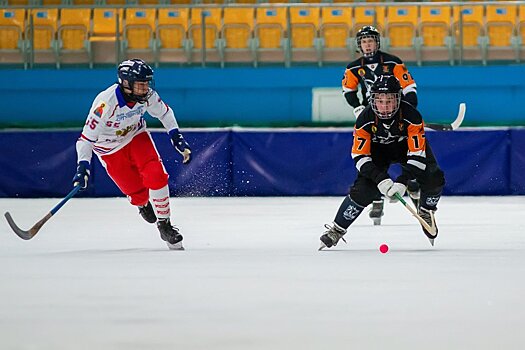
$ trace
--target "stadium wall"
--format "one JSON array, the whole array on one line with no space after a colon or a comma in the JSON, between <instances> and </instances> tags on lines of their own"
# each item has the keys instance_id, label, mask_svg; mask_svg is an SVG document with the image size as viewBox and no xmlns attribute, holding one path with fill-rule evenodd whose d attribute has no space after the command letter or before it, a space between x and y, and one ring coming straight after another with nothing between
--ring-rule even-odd
<instances>
[{"instance_id":1,"label":"stadium wall","mask_svg":"<svg viewBox=\"0 0 525 350\"><path fill-rule=\"evenodd\" d=\"M170 177L171 194L183 196L291 196L344 195L356 176L356 170L350 156L350 148L352 141L352 128L250 129L231 128L211 130L184 130L185 137L192 147L195 159L188 165L182 165L165 132L155 130L152 134ZM445 132L428 132L427 137L446 176L445 195L525 195L525 129L518 128L506 129L468 130ZM62 197L70 191L72 178L76 168L75 142L81 130L75 131L31 131L0 132L0 147L3 151L0 160L0 197L22 198L29 197ZM80 196L94 197L121 196L120 192L107 175L98 160L94 160L89 189ZM394 178L399 172L398 168L391 171Z\"/></svg>"},{"instance_id":2,"label":"stadium wall","mask_svg":"<svg viewBox=\"0 0 525 350\"><path fill-rule=\"evenodd\" d=\"M296 126L312 124L312 89L320 87L339 88L344 67L317 68L304 67L300 68L230 68L224 69L204 68L160 68L155 71L156 86L163 99L174 108L181 126ZM420 108L427 122L450 122L455 118L459 102L467 102L466 126L498 126L525 125L525 106L521 100L525 93L525 86L518 77L525 77L525 66L453 67L409 67L418 84ZM0 113L0 127L37 127L78 126L83 125L93 99L98 93L116 80L115 69L71 69L60 70L37 69L31 70L3 69L2 76L7 83L0 86L0 92L5 102ZM349 121L353 121L352 111L348 107Z\"/></svg>"}]
</instances>

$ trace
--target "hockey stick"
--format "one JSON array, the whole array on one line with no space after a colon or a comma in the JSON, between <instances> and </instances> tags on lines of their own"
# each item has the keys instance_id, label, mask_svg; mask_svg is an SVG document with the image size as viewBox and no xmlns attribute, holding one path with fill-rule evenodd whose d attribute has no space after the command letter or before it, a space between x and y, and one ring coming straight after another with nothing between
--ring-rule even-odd
<instances>
[{"instance_id":1,"label":"hockey stick","mask_svg":"<svg viewBox=\"0 0 525 350\"><path fill-rule=\"evenodd\" d=\"M425 126L433 130L440 131L449 131L458 129L461 125L463 121L466 111L466 104L464 103L460 103L459 108L458 114L455 120L450 124L437 124L433 123L425 124Z\"/></svg>"},{"instance_id":2,"label":"hockey stick","mask_svg":"<svg viewBox=\"0 0 525 350\"><path fill-rule=\"evenodd\" d=\"M432 236L436 236L437 235L434 229L422 218L418 214L399 194L400 193L396 193L395 196L404 206L420 223ZM434 246L434 238L431 238L427 237L429 240L432 246Z\"/></svg>"},{"instance_id":3,"label":"hockey stick","mask_svg":"<svg viewBox=\"0 0 525 350\"><path fill-rule=\"evenodd\" d=\"M35 224L30 229L26 231L19 228L15 223L10 213L6 211L5 216L10 226L17 235L21 238L25 240L29 240L33 238L47 221L70 199L81 189L81 185L76 185L71 192L64 198L53 208L50 211L47 215Z\"/></svg>"}]
</instances>

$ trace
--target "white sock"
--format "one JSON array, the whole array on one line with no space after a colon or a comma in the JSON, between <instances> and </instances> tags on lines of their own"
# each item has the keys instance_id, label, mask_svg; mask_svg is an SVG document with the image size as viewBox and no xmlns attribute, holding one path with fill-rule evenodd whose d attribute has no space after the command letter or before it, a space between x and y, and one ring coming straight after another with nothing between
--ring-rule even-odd
<instances>
[{"instance_id":1,"label":"white sock","mask_svg":"<svg viewBox=\"0 0 525 350\"><path fill-rule=\"evenodd\" d=\"M170 215L169 189L167 185L159 190L154 190L150 189L150 198L157 217L159 219L169 219Z\"/></svg>"}]
</instances>

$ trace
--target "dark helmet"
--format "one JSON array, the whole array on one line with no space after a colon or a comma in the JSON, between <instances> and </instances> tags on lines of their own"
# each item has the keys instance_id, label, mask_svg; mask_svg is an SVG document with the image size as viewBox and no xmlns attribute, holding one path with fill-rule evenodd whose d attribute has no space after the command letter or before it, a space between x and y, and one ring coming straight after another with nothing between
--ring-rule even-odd
<instances>
[{"instance_id":1,"label":"dark helmet","mask_svg":"<svg viewBox=\"0 0 525 350\"><path fill-rule=\"evenodd\" d=\"M378 30L373 26L363 26L356 34L356 38L357 46L362 54L366 57L369 57L374 55L380 47L380 34ZM375 52L365 54L362 49L361 44L361 40L365 38L372 38L376 41L377 47Z\"/></svg>"},{"instance_id":2,"label":"dark helmet","mask_svg":"<svg viewBox=\"0 0 525 350\"><path fill-rule=\"evenodd\" d=\"M118 82L122 90L123 88L131 90L131 93L125 93L132 100L141 103L145 103L153 93L154 89L153 70L147 63L140 59L133 59L129 60L126 60L121 63L118 68ZM149 90L146 94L138 95L134 94L133 89L135 82L149 82Z\"/></svg>"},{"instance_id":3,"label":"dark helmet","mask_svg":"<svg viewBox=\"0 0 525 350\"><path fill-rule=\"evenodd\" d=\"M374 112L381 119L389 119L393 117L399 109L402 95L402 90L398 79L392 75L383 75L378 77L371 87L370 90L370 103Z\"/></svg>"}]
</instances>

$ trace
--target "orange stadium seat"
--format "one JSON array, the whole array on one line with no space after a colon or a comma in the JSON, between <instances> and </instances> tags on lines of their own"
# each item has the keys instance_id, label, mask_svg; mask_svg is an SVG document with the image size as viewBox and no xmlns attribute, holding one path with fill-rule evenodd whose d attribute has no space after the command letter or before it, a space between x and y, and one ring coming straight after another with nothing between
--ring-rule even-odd
<instances>
[{"instance_id":1,"label":"orange stadium seat","mask_svg":"<svg viewBox=\"0 0 525 350\"><path fill-rule=\"evenodd\" d=\"M223 46L224 61L228 62L249 62L253 61L254 55L253 31L255 23L255 8L239 8L225 7L223 14L223 23L221 31L221 35Z\"/></svg>"},{"instance_id":2,"label":"orange stadium seat","mask_svg":"<svg viewBox=\"0 0 525 350\"><path fill-rule=\"evenodd\" d=\"M30 4L30 0L8 0L7 3L8 5L15 6L26 6Z\"/></svg>"},{"instance_id":3,"label":"orange stadium seat","mask_svg":"<svg viewBox=\"0 0 525 350\"><path fill-rule=\"evenodd\" d=\"M9 63L22 62L26 65L25 54L25 47L23 35L25 27L26 17L26 9L0 9L0 61Z\"/></svg>"},{"instance_id":4,"label":"orange stadium seat","mask_svg":"<svg viewBox=\"0 0 525 350\"><path fill-rule=\"evenodd\" d=\"M192 2L192 0L168 0L168 4L178 4L176 5L185 4L191 4Z\"/></svg>"},{"instance_id":5,"label":"orange stadium seat","mask_svg":"<svg viewBox=\"0 0 525 350\"><path fill-rule=\"evenodd\" d=\"M125 11L125 19L123 31L123 46L126 59L135 57L132 53L140 52L144 55L153 53L154 41L154 31L156 19L156 14L157 10L153 8L127 8ZM146 57L142 57L149 62L152 59ZM130 53L134 57L128 57Z\"/></svg>"},{"instance_id":6,"label":"orange stadium seat","mask_svg":"<svg viewBox=\"0 0 525 350\"><path fill-rule=\"evenodd\" d=\"M138 4L141 5L158 5L160 2L160 0L138 0Z\"/></svg>"},{"instance_id":7,"label":"orange stadium seat","mask_svg":"<svg viewBox=\"0 0 525 350\"><path fill-rule=\"evenodd\" d=\"M88 41L91 19L91 9L81 8L77 9L67 8L60 9L60 19L57 36L58 42L59 60L59 64L66 59L70 62L78 62L87 61L91 65L91 48L89 40Z\"/></svg>"},{"instance_id":8,"label":"orange stadium seat","mask_svg":"<svg viewBox=\"0 0 525 350\"><path fill-rule=\"evenodd\" d=\"M290 8L291 42L291 57L292 61L313 62L320 62L320 41L318 37L318 32L320 25L320 7L293 7Z\"/></svg>"},{"instance_id":9,"label":"orange stadium seat","mask_svg":"<svg viewBox=\"0 0 525 350\"><path fill-rule=\"evenodd\" d=\"M453 64L453 46L451 34L451 24L452 10L451 6L443 5L422 5L420 8L420 13L419 36L416 48L419 50L418 65L423 61L448 61Z\"/></svg>"},{"instance_id":10,"label":"orange stadium seat","mask_svg":"<svg viewBox=\"0 0 525 350\"><path fill-rule=\"evenodd\" d=\"M60 5L62 4L62 0L42 0L42 5L45 6L53 6Z\"/></svg>"},{"instance_id":11,"label":"orange stadium seat","mask_svg":"<svg viewBox=\"0 0 525 350\"><path fill-rule=\"evenodd\" d=\"M486 4L486 18L485 31L488 39L487 54L487 60L519 60L519 48L517 34L517 26L515 26L516 20L518 15L517 10L517 5L501 5L497 4Z\"/></svg>"},{"instance_id":12,"label":"orange stadium seat","mask_svg":"<svg viewBox=\"0 0 525 350\"><path fill-rule=\"evenodd\" d=\"M256 9L256 23L254 31L254 34L257 45L257 57L255 63L256 66L258 61L279 62L283 62L287 56L287 19L286 8L280 7L260 7Z\"/></svg>"},{"instance_id":13,"label":"orange stadium seat","mask_svg":"<svg viewBox=\"0 0 525 350\"><path fill-rule=\"evenodd\" d=\"M33 9L28 12L28 21L26 24L26 34L27 38L32 38L35 63L56 63L58 66L58 50L56 37L57 33L58 9ZM30 19L32 17L33 30L32 32Z\"/></svg>"},{"instance_id":14,"label":"orange stadium seat","mask_svg":"<svg viewBox=\"0 0 525 350\"><path fill-rule=\"evenodd\" d=\"M105 0L105 4L108 5L117 5L121 6L122 5L126 5L127 0Z\"/></svg>"},{"instance_id":15,"label":"orange stadium seat","mask_svg":"<svg viewBox=\"0 0 525 350\"><path fill-rule=\"evenodd\" d=\"M96 0L72 0L72 4L75 5L94 5L96 4Z\"/></svg>"},{"instance_id":16,"label":"orange stadium seat","mask_svg":"<svg viewBox=\"0 0 525 350\"><path fill-rule=\"evenodd\" d=\"M389 49L392 54L402 56L404 61L416 61L417 57L416 42L418 22L419 19L417 6L407 6L397 5L395 6L389 6L388 9L386 29L386 36L388 39Z\"/></svg>"},{"instance_id":17,"label":"orange stadium seat","mask_svg":"<svg viewBox=\"0 0 525 350\"><path fill-rule=\"evenodd\" d=\"M206 60L214 62L223 62L221 48L219 42L222 17L222 8L213 8L193 8L191 12L191 23L188 34L192 51L191 61L198 61L202 59L202 48L204 47L206 51ZM203 18L204 16L204 37L205 43L203 43L203 35L202 30Z\"/></svg>"},{"instance_id":18,"label":"orange stadium seat","mask_svg":"<svg viewBox=\"0 0 525 350\"><path fill-rule=\"evenodd\" d=\"M351 37L352 19L352 8L348 7L321 7L321 23L319 31L319 35L322 42L321 62L327 61L334 62L347 62L353 59L355 54L355 40Z\"/></svg>"},{"instance_id":19,"label":"orange stadium seat","mask_svg":"<svg viewBox=\"0 0 525 350\"><path fill-rule=\"evenodd\" d=\"M486 44L484 28L484 5L460 5L453 7L453 17L454 21L453 28L453 34L456 46L460 45L460 58L467 60L482 60L485 64L485 50ZM462 25L460 25L460 17L461 15Z\"/></svg>"},{"instance_id":20,"label":"orange stadium seat","mask_svg":"<svg viewBox=\"0 0 525 350\"><path fill-rule=\"evenodd\" d=\"M188 60L189 50L189 44L187 36L187 32L189 27L189 16L190 12L189 8L159 8L158 13L158 20L156 29L157 53L157 61L185 62Z\"/></svg>"}]
</instances>

